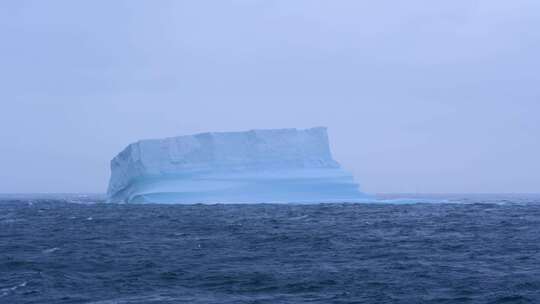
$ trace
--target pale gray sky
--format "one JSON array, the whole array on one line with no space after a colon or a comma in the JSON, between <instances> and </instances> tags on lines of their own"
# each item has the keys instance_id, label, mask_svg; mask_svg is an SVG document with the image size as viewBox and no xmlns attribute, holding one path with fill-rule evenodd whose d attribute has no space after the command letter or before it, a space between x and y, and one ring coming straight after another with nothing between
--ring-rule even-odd
<instances>
[{"instance_id":1,"label":"pale gray sky","mask_svg":"<svg viewBox=\"0 0 540 304\"><path fill-rule=\"evenodd\" d=\"M109 178L109 160L129 143L142 138L164 137L207 131L229 131L265 128L328 126L335 158L354 173L366 192L540 192L540 1L536 0L369 1L353 0L303 0L81 1L40 1L6 0L0 2L0 192L104 192Z\"/></svg>"}]
</instances>

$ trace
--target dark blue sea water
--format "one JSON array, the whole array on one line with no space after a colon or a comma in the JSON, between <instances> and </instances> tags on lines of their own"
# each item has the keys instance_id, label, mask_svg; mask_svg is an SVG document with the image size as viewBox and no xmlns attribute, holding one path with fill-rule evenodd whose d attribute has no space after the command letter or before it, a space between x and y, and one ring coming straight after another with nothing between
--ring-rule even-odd
<instances>
[{"instance_id":1,"label":"dark blue sea water","mask_svg":"<svg viewBox=\"0 0 540 304\"><path fill-rule=\"evenodd\" d=\"M366 204L274 205L111 205L99 203L99 198L71 196L4 196L0 202L0 303L302 303L540 303L540 195L466 196L444 196Z\"/></svg>"}]
</instances>

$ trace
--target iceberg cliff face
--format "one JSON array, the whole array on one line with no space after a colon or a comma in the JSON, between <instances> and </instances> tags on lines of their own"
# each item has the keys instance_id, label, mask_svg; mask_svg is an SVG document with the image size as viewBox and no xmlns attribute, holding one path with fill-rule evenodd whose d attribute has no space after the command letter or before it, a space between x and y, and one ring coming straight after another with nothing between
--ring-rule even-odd
<instances>
[{"instance_id":1,"label":"iceberg cliff face","mask_svg":"<svg viewBox=\"0 0 540 304\"><path fill-rule=\"evenodd\" d=\"M218 132L151 140L143 140L129 145L111 161L111 177L107 193L109 202L203 203L311 202L355 201L363 198L351 175L341 169L338 163L332 159L326 129L321 127L304 130L290 129L264 130L255 130L244 132Z\"/></svg>"}]
</instances>

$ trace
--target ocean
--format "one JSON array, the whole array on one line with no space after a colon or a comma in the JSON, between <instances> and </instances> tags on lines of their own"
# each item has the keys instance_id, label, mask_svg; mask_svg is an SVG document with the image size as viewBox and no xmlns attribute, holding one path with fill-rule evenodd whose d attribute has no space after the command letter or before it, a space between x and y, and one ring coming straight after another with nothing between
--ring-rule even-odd
<instances>
[{"instance_id":1,"label":"ocean","mask_svg":"<svg viewBox=\"0 0 540 304\"><path fill-rule=\"evenodd\" d=\"M394 195L380 196L371 203L353 204L280 205L270 204L226 205L199 205L105 204L102 197L90 195L2 195L0 199L0 303L123 303L473 303L540 303L540 195L448 195L426 196Z\"/></svg>"}]
</instances>

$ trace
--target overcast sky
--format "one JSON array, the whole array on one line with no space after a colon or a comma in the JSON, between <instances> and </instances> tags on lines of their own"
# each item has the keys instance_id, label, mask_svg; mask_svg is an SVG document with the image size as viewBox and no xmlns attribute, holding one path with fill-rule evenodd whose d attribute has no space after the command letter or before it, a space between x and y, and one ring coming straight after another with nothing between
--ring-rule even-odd
<instances>
[{"instance_id":1,"label":"overcast sky","mask_svg":"<svg viewBox=\"0 0 540 304\"><path fill-rule=\"evenodd\" d=\"M109 179L109 160L128 144L139 139L164 137L210 131L235 131L264 128L328 126L334 157L353 173L366 192L540 192L540 0L408 0L302 0L80 1L42 1L2 0L0 4L0 192L104 192Z\"/></svg>"}]
</instances>

